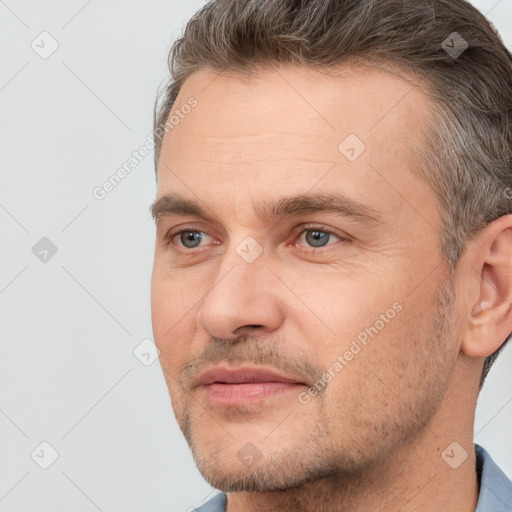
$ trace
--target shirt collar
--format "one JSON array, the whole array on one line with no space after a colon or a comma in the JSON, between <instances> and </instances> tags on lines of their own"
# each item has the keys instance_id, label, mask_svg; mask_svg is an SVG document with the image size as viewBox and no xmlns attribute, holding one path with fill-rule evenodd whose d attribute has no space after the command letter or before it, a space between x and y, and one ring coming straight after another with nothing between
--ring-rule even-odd
<instances>
[{"instance_id":1,"label":"shirt collar","mask_svg":"<svg viewBox=\"0 0 512 512\"><path fill-rule=\"evenodd\" d=\"M488 452L482 447L475 443L476 459L476 468L480 486L479 498L475 512L508 512L512 511L512 483L505 474L496 464Z\"/></svg>"}]
</instances>

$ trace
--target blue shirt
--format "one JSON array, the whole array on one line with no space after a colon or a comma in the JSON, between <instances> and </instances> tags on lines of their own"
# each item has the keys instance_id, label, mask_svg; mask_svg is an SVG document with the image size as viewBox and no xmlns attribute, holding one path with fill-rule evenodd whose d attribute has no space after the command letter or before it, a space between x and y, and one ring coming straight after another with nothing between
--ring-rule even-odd
<instances>
[{"instance_id":1,"label":"blue shirt","mask_svg":"<svg viewBox=\"0 0 512 512\"><path fill-rule=\"evenodd\" d=\"M477 476L480 486L479 498L475 512L512 512L512 483L500 468L495 463L488 452L479 445L475 444L476 458L476 466ZM203 505L198 508L191 509L191 512L226 512L226 505L227 501L226 494L222 492L217 494Z\"/></svg>"}]
</instances>

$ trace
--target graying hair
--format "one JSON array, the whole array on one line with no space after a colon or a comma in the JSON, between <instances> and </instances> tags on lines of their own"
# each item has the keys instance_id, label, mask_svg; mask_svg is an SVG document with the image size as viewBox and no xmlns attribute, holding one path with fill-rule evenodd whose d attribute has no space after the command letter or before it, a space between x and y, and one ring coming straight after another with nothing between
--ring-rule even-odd
<instances>
[{"instance_id":1,"label":"graying hair","mask_svg":"<svg viewBox=\"0 0 512 512\"><path fill-rule=\"evenodd\" d=\"M187 24L183 34L173 45L169 55L170 80L156 98L154 117L155 165L158 166L165 125L184 81L195 71L206 68L224 73L255 73L259 70L281 64L305 66L326 71L354 61L375 64L417 78L424 86L424 92L434 99L430 121L423 131L425 143L414 152L413 172L431 187L439 202L442 220L438 246L448 267L455 268L467 245L487 224L512 211L512 58L495 29L479 11L463 0L214 0L200 9ZM460 55L454 56L442 42L449 41L455 31L468 46ZM486 358L480 383L480 389L495 358L511 337L511 332L498 350Z\"/></svg>"}]
</instances>

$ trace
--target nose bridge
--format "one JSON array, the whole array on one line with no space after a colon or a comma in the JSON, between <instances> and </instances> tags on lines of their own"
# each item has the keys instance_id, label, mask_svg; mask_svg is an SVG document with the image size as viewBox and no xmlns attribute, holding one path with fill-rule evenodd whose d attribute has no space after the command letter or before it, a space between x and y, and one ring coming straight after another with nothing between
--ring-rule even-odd
<instances>
[{"instance_id":1,"label":"nose bridge","mask_svg":"<svg viewBox=\"0 0 512 512\"><path fill-rule=\"evenodd\" d=\"M256 299L260 292L266 288L266 283L270 273L266 267L266 263L262 245L252 236L247 236L240 242L229 243L229 246L223 256L210 292L205 299L212 295L221 295L226 298L236 296L240 305L245 304L248 300L252 300Z\"/></svg>"},{"instance_id":2,"label":"nose bridge","mask_svg":"<svg viewBox=\"0 0 512 512\"><path fill-rule=\"evenodd\" d=\"M240 328L257 326L266 330L274 330L282 320L282 312L278 302L272 295L272 286L270 282L273 276L266 267L266 260L262 245L253 237L247 236L240 242L231 244L224 254L213 281L198 309L197 316L197 324L213 336L221 338L230 338L240 333Z\"/></svg>"}]
</instances>

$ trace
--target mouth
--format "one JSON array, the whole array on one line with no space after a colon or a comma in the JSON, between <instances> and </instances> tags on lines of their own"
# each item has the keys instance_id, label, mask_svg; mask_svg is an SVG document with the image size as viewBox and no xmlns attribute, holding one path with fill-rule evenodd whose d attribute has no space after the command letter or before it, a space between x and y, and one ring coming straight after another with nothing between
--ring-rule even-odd
<instances>
[{"instance_id":1,"label":"mouth","mask_svg":"<svg viewBox=\"0 0 512 512\"><path fill-rule=\"evenodd\" d=\"M204 391L211 402L224 405L240 405L259 402L292 392L299 392L305 383L291 376L280 374L271 370L252 367L244 367L233 370L221 367L214 367L201 374L196 386Z\"/></svg>"}]
</instances>

